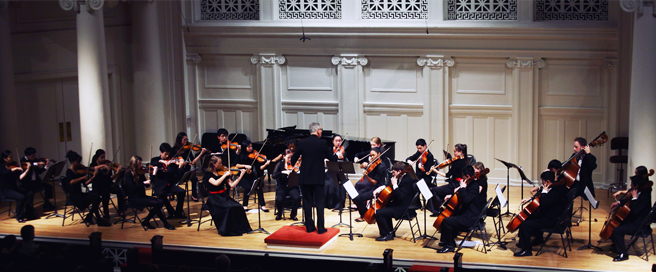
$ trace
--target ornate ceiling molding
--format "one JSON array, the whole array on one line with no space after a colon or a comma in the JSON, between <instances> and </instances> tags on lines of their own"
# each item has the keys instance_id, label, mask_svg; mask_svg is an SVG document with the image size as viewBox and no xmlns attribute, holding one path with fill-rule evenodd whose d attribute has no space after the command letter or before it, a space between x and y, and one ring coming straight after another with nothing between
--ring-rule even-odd
<instances>
[{"instance_id":1,"label":"ornate ceiling molding","mask_svg":"<svg viewBox=\"0 0 656 272\"><path fill-rule=\"evenodd\" d=\"M358 65L364 66L368 64L368 60L366 57L356 56L345 56L337 57L339 56L336 56L332 57L331 61L333 65L341 65L347 67L354 67Z\"/></svg>"},{"instance_id":2,"label":"ornate ceiling molding","mask_svg":"<svg viewBox=\"0 0 656 272\"><path fill-rule=\"evenodd\" d=\"M252 56L251 59L251 63L253 64L270 65L274 65L276 64L281 65L285 63L287 59L283 56L269 55L260 55L258 56Z\"/></svg>"},{"instance_id":3,"label":"ornate ceiling molding","mask_svg":"<svg viewBox=\"0 0 656 272\"><path fill-rule=\"evenodd\" d=\"M544 60L540 59L534 60L534 58L532 57L518 57L516 58L510 58L506 61L506 65L509 69L510 68L531 69L535 67L536 68L541 69L545 67L545 63Z\"/></svg>"},{"instance_id":4,"label":"ornate ceiling molding","mask_svg":"<svg viewBox=\"0 0 656 272\"><path fill-rule=\"evenodd\" d=\"M196 64L200 63L202 59L200 55L196 53L187 53L186 56L186 60L188 61L192 61Z\"/></svg>"},{"instance_id":5,"label":"ornate ceiling molding","mask_svg":"<svg viewBox=\"0 0 656 272\"><path fill-rule=\"evenodd\" d=\"M426 57L420 57L417 59L417 63L419 66L426 67L434 67L438 68L445 67L453 67L455 63L454 59L450 58L438 57L432 57L428 56Z\"/></svg>"},{"instance_id":6,"label":"ornate ceiling molding","mask_svg":"<svg viewBox=\"0 0 656 272\"><path fill-rule=\"evenodd\" d=\"M655 0L620 0L620 6L623 11L630 13L637 11L640 15L644 13L644 6L654 6L652 15L656 18L656 7Z\"/></svg>"}]
</instances>

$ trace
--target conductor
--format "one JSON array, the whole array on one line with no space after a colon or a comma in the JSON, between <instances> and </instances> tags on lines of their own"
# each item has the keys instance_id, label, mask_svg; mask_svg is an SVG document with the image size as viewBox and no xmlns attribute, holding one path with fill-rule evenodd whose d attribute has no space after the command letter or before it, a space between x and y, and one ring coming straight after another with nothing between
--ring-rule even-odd
<instances>
[{"instance_id":1,"label":"conductor","mask_svg":"<svg viewBox=\"0 0 656 272\"><path fill-rule=\"evenodd\" d=\"M325 195L324 187L325 183L325 175L324 158L334 161L344 158L341 154L337 155L333 154L325 142L320 139L322 133L322 129L319 123L314 122L309 125L310 136L298 142L296 149L291 159L291 164L294 165L302 156L302 160L300 168L299 183L301 189L303 201L303 209L306 229L308 233L313 232L317 230L320 235L327 231L324 225L324 217ZM312 217L312 206L316 204L317 224L316 229Z\"/></svg>"}]
</instances>

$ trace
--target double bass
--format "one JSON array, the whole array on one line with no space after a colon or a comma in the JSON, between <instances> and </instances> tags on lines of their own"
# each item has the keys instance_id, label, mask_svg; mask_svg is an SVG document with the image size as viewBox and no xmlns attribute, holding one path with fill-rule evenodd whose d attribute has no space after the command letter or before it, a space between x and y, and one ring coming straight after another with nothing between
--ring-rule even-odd
<instances>
[{"instance_id":1,"label":"double bass","mask_svg":"<svg viewBox=\"0 0 656 272\"><path fill-rule=\"evenodd\" d=\"M614 229L619 226L624 219L628 216L631 211L630 205L630 201L632 197L631 190L641 190L653 186L653 181L650 181L641 187L633 186L618 200L620 204L611 210L603 227L600 233L600 238L604 241L609 239ZM654 174L654 170L652 168L647 175L643 176L646 178Z\"/></svg>"},{"instance_id":2,"label":"double bass","mask_svg":"<svg viewBox=\"0 0 656 272\"><path fill-rule=\"evenodd\" d=\"M460 195L458 190L457 192L453 194L451 198L443 204L441 208L442 210L436 219L433 225L437 230L441 230L441 225L444 219L451 216L459 209L462 204L460 200ZM465 180L468 185L470 181L477 179L488 174L490 170L486 168L480 171L476 175Z\"/></svg>"},{"instance_id":3,"label":"double bass","mask_svg":"<svg viewBox=\"0 0 656 272\"><path fill-rule=\"evenodd\" d=\"M575 154L562 164L561 168L557 174L556 182L565 184L569 190L575 181L581 167L578 164L578 158L586 152L582 149ZM605 131L604 131L588 144L589 147L594 147L605 144L608 139Z\"/></svg>"}]
</instances>

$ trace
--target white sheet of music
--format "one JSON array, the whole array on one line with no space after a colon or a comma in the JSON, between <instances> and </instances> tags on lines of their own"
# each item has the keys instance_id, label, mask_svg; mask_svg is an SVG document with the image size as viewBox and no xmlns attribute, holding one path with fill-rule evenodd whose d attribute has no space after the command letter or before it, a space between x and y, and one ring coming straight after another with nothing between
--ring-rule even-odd
<instances>
[{"instance_id":1,"label":"white sheet of music","mask_svg":"<svg viewBox=\"0 0 656 272\"><path fill-rule=\"evenodd\" d=\"M584 194L585 194L588 199L588 200L593 208L596 209L598 208L599 203L592 195L588 187L586 185L585 187Z\"/></svg>"},{"instance_id":2,"label":"white sheet of music","mask_svg":"<svg viewBox=\"0 0 656 272\"><path fill-rule=\"evenodd\" d=\"M433 195L429 188L428 188L426 183L424 179L421 179L416 183L419 190L423 196L425 200L431 199Z\"/></svg>"},{"instance_id":3,"label":"white sheet of music","mask_svg":"<svg viewBox=\"0 0 656 272\"><path fill-rule=\"evenodd\" d=\"M501 208L505 207L507 204L507 200L506 200L500 187L498 183L496 187L495 186L495 191L498 198L499 202L501 206Z\"/></svg>"},{"instance_id":4,"label":"white sheet of music","mask_svg":"<svg viewBox=\"0 0 656 272\"><path fill-rule=\"evenodd\" d=\"M351 198L352 199L353 199L359 195L357 191L354 187L354 185L350 182L344 182L343 184L343 188L344 187Z\"/></svg>"}]
</instances>

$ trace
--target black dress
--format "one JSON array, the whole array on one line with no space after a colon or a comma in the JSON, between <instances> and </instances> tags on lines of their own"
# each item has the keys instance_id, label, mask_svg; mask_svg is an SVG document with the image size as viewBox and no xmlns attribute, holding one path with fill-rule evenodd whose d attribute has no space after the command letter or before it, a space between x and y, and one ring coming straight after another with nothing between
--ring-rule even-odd
<instances>
[{"instance_id":1,"label":"black dress","mask_svg":"<svg viewBox=\"0 0 656 272\"><path fill-rule=\"evenodd\" d=\"M207 205L216 226L219 234L223 236L240 236L244 233L248 233L252 230L245 212L242 206L228 195L227 179L217 186L214 185L209 182L210 178L219 179L221 176L217 176L210 172L206 172L203 177L203 181L209 193Z\"/></svg>"}]
</instances>

